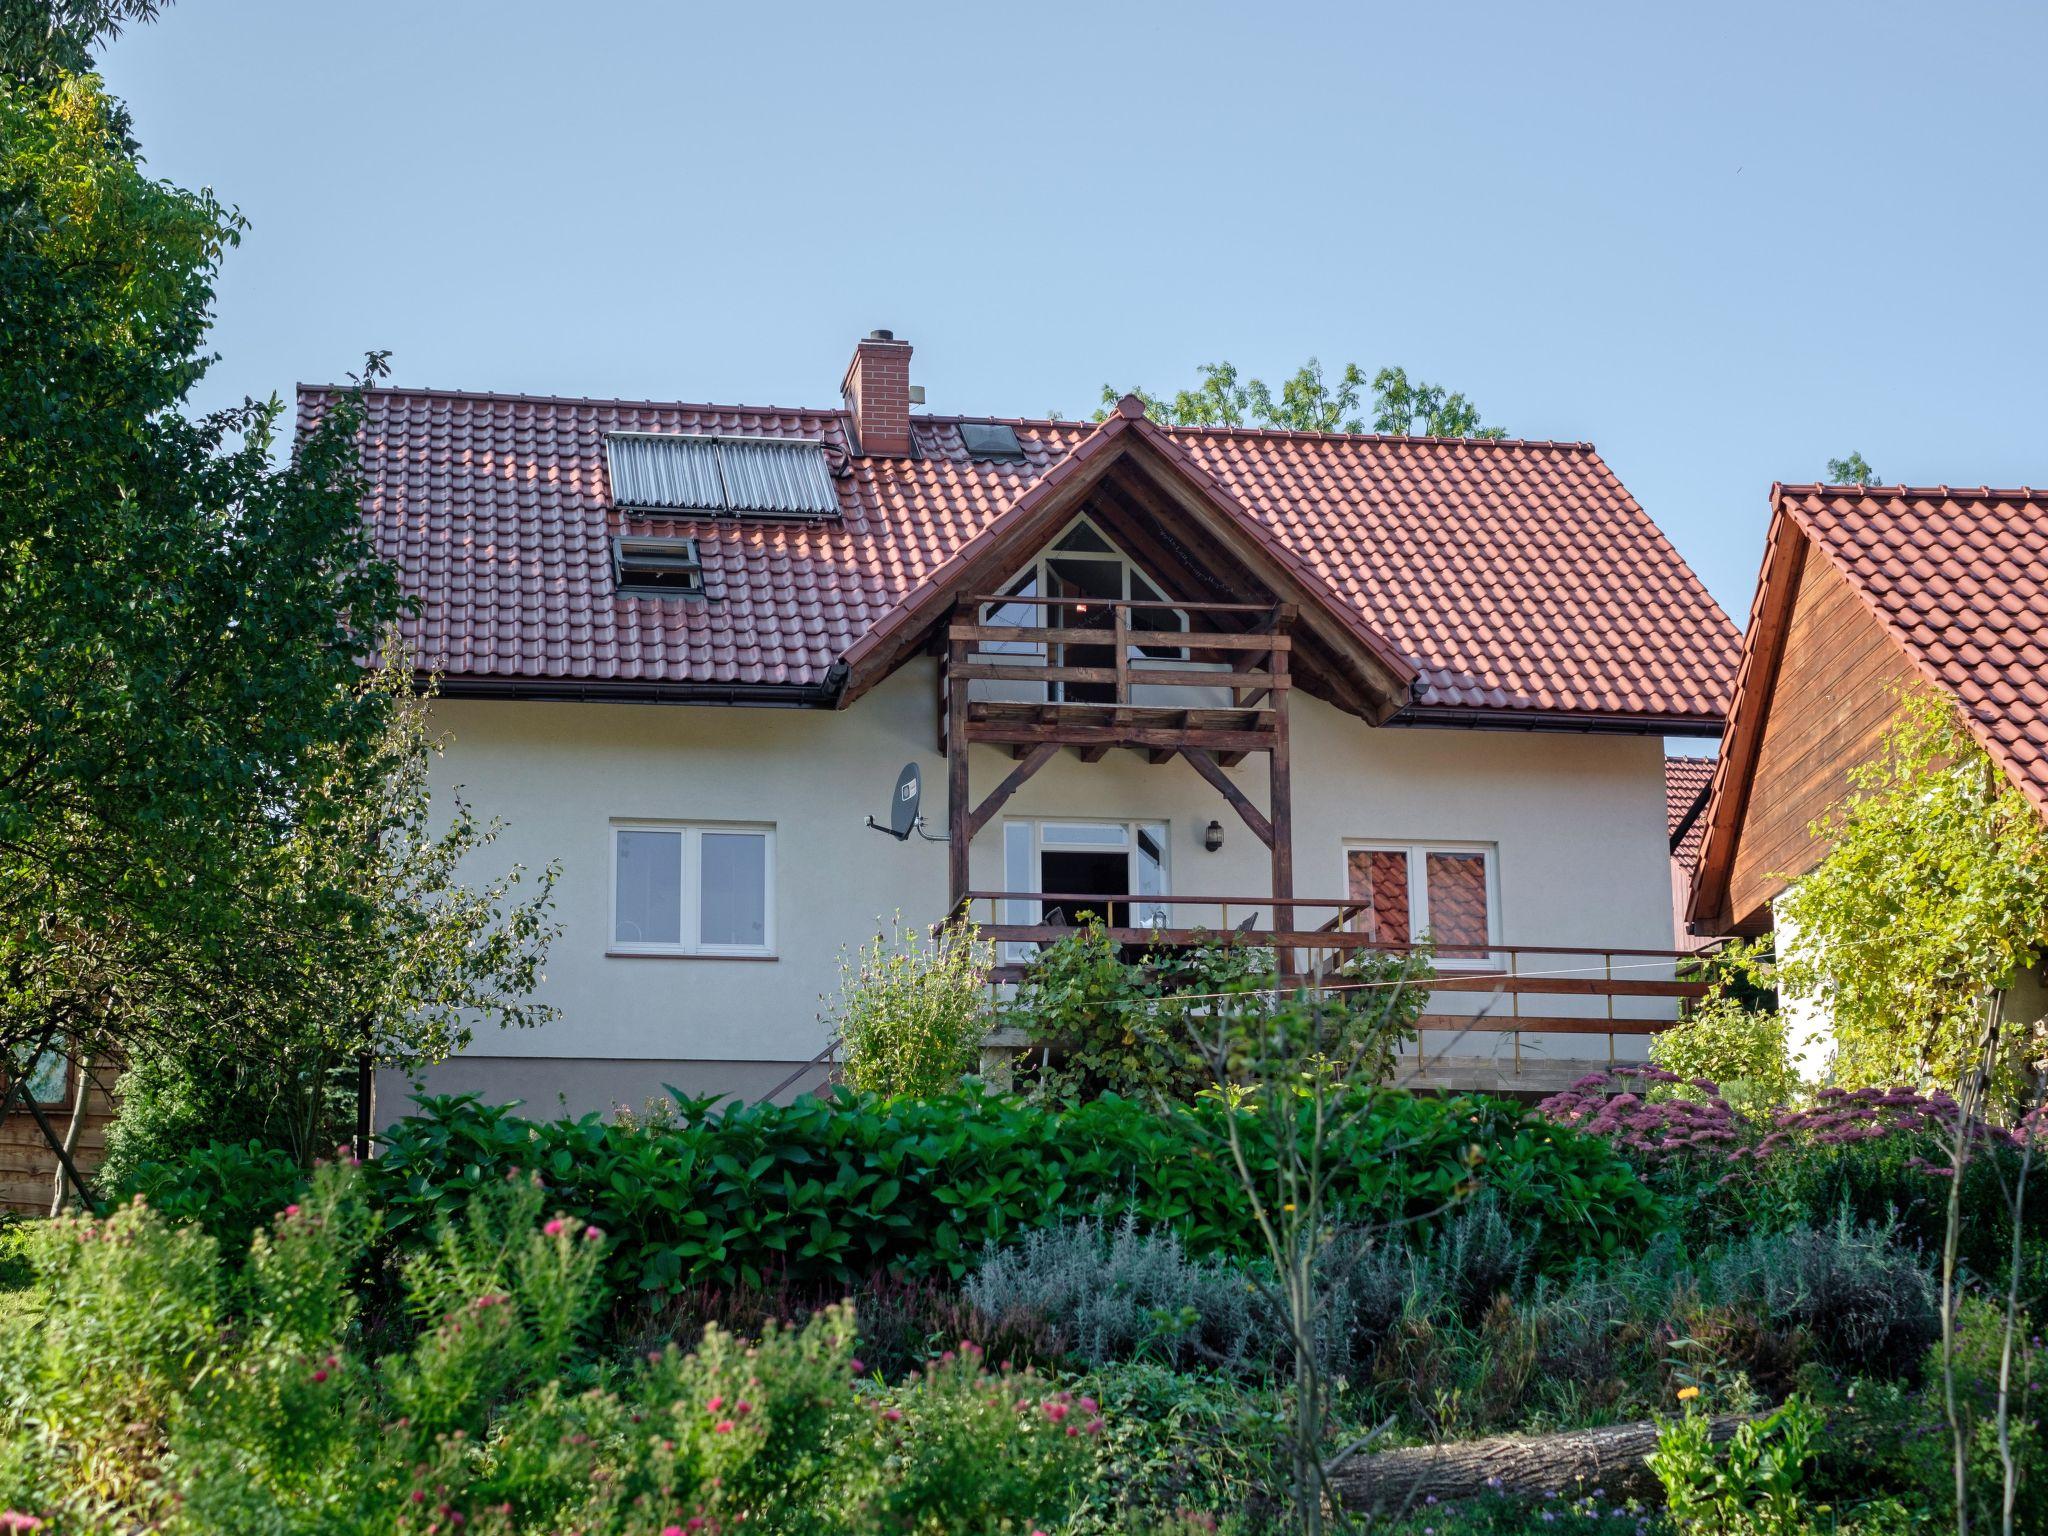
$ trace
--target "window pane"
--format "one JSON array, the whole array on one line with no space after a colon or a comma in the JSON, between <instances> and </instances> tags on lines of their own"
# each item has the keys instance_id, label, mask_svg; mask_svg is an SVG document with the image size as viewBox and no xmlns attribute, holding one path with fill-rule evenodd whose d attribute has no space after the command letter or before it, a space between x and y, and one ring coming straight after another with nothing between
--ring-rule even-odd
<instances>
[{"instance_id":1,"label":"window pane","mask_svg":"<svg viewBox=\"0 0 2048 1536\"><path fill-rule=\"evenodd\" d=\"M1125 846L1128 842L1128 829L1120 824L1071 824L1047 823L1041 829L1042 842L1047 845L1072 846Z\"/></svg>"},{"instance_id":2,"label":"window pane","mask_svg":"<svg viewBox=\"0 0 2048 1536\"><path fill-rule=\"evenodd\" d=\"M1029 822L1010 821L1004 824L1004 889L1013 892L1029 892L1041 889L1034 867L1033 826ZM1039 913L1034 904L1027 901L1012 900L1004 903L1003 921L1009 925L1030 926L1037 922ZM1036 944L1012 943L1004 946L1003 962L1013 964L1027 962L1037 951Z\"/></svg>"},{"instance_id":3,"label":"window pane","mask_svg":"<svg viewBox=\"0 0 2048 1536\"><path fill-rule=\"evenodd\" d=\"M16 1047L15 1062L24 1080L28 1094L39 1105L64 1103L67 1097L68 1077L68 1063L64 1054L57 1050L47 1051L31 1060L32 1052L26 1048Z\"/></svg>"},{"instance_id":4,"label":"window pane","mask_svg":"<svg viewBox=\"0 0 2048 1536\"><path fill-rule=\"evenodd\" d=\"M1060 550L1110 554L1115 553L1112 546L1088 524L1084 522L1075 525L1054 547Z\"/></svg>"},{"instance_id":5,"label":"window pane","mask_svg":"<svg viewBox=\"0 0 2048 1536\"><path fill-rule=\"evenodd\" d=\"M617 834L616 941L631 943L680 943L681 832L621 830Z\"/></svg>"},{"instance_id":6,"label":"window pane","mask_svg":"<svg viewBox=\"0 0 2048 1536\"><path fill-rule=\"evenodd\" d=\"M1363 908L1353 920L1353 926L1379 942L1404 943L1412 938L1410 911L1407 853L1397 850L1353 850L1347 855L1349 900Z\"/></svg>"},{"instance_id":7,"label":"window pane","mask_svg":"<svg viewBox=\"0 0 2048 1536\"><path fill-rule=\"evenodd\" d=\"M766 943L766 840L761 834L706 832L701 835L701 942L706 945L763 947Z\"/></svg>"},{"instance_id":8,"label":"window pane","mask_svg":"<svg viewBox=\"0 0 2048 1536\"><path fill-rule=\"evenodd\" d=\"M1135 852L1136 880L1134 893L1141 895L1166 895L1166 854L1167 830L1164 824L1143 824L1138 827ZM1171 907L1156 903L1141 903L1136 919L1140 926L1171 926Z\"/></svg>"},{"instance_id":9,"label":"window pane","mask_svg":"<svg viewBox=\"0 0 2048 1536\"><path fill-rule=\"evenodd\" d=\"M985 604L980 622L990 626L1030 628L1044 627L1046 623L1045 610L1036 604ZM981 652L999 654L1039 654L1043 648L1031 640L980 641L976 647ZM1005 597L1034 597L1039 594L1036 566L1027 569L1002 590Z\"/></svg>"},{"instance_id":10,"label":"window pane","mask_svg":"<svg viewBox=\"0 0 2048 1536\"><path fill-rule=\"evenodd\" d=\"M1478 852L1430 852L1425 855L1429 921L1432 937L1440 947L1484 950L1490 939L1485 858Z\"/></svg>"}]
</instances>

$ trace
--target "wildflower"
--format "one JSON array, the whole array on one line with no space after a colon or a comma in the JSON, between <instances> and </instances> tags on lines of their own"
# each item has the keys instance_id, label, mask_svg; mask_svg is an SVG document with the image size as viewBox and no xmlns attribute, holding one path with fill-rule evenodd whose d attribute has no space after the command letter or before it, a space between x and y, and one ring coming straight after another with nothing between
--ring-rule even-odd
<instances>
[{"instance_id":1,"label":"wildflower","mask_svg":"<svg viewBox=\"0 0 2048 1536\"><path fill-rule=\"evenodd\" d=\"M311 1375L312 1382L316 1384L324 1383L328 1378L328 1372L324 1369L315 1369Z\"/></svg>"},{"instance_id":2,"label":"wildflower","mask_svg":"<svg viewBox=\"0 0 2048 1536\"><path fill-rule=\"evenodd\" d=\"M44 1523L39 1517L15 1510L0 1511L0 1531L11 1532L33 1532L43 1529Z\"/></svg>"},{"instance_id":3,"label":"wildflower","mask_svg":"<svg viewBox=\"0 0 2048 1536\"><path fill-rule=\"evenodd\" d=\"M720 1434L731 1433L735 1427L734 1420L726 1419L718 1422L714 1427L714 1432Z\"/></svg>"},{"instance_id":4,"label":"wildflower","mask_svg":"<svg viewBox=\"0 0 2048 1536\"><path fill-rule=\"evenodd\" d=\"M863 1374L866 1368L863 1362L860 1359L856 1358L850 1361L850 1366L852 1374L857 1375Z\"/></svg>"},{"instance_id":5,"label":"wildflower","mask_svg":"<svg viewBox=\"0 0 2048 1536\"><path fill-rule=\"evenodd\" d=\"M544 1235L551 1237L559 1236L566 1230L568 1223L566 1218L558 1216L549 1220L542 1228Z\"/></svg>"},{"instance_id":6,"label":"wildflower","mask_svg":"<svg viewBox=\"0 0 2048 1536\"><path fill-rule=\"evenodd\" d=\"M1065 1419L1070 1411L1066 1404L1055 1401L1042 1404L1044 1413L1051 1423L1058 1424Z\"/></svg>"},{"instance_id":7,"label":"wildflower","mask_svg":"<svg viewBox=\"0 0 2048 1536\"><path fill-rule=\"evenodd\" d=\"M706 1405L706 1409L708 1413L715 1415L723 1408L725 1400L722 1394L711 1396Z\"/></svg>"},{"instance_id":8,"label":"wildflower","mask_svg":"<svg viewBox=\"0 0 2048 1536\"><path fill-rule=\"evenodd\" d=\"M1678 1400L1682 1402L1692 1401L1700 1396L1700 1389L1695 1385L1688 1385L1679 1389L1676 1395Z\"/></svg>"},{"instance_id":9,"label":"wildflower","mask_svg":"<svg viewBox=\"0 0 2048 1536\"><path fill-rule=\"evenodd\" d=\"M295 1218L300 1214L301 1208L298 1204L292 1203L286 1205L283 1209L282 1215L286 1218Z\"/></svg>"},{"instance_id":10,"label":"wildflower","mask_svg":"<svg viewBox=\"0 0 2048 1536\"><path fill-rule=\"evenodd\" d=\"M601 1241L604 1235L601 1229L594 1225L587 1225L582 1234L583 1240L587 1242Z\"/></svg>"},{"instance_id":11,"label":"wildflower","mask_svg":"<svg viewBox=\"0 0 2048 1536\"><path fill-rule=\"evenodd\" d=\"M903 1417L902 1411L896 1407L891 1407L882 1414L886 1421L893 1423L900 1422Z\"/></svg>"}]
</instances>

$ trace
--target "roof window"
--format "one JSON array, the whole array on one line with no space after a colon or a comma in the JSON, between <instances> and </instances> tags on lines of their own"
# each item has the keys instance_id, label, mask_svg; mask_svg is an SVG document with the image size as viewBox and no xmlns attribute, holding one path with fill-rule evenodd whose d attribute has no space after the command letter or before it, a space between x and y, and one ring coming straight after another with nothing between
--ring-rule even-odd
<instances>
[{"instance_id":1,"label":"roof window","mask_svg":"<svg viewBox=\"0 0 2048 1536\"><path fill-rule=\"evenodd\" d=\"M621 595L667 597L703 596L703 575L695 538L640 536L614 539L614 575L616 588Z\"/></svg>"},{"instance_id":2,"label":"roof window","mask_svg":"<svg viewBox=\"0 0 2048 1536\"><path fill-rule=\"evenodd\" d=\"M1022 460L1026 455L1014 427L1005 423L961 422L958 428L965 451L970 458L994 460Z\"/></svg>"},{"instance_id":3,"label":"roof window","mask_svg":"<svg viewBox=\"0 0 2048 1536\"><path fill-rule=\"evenodd\" d=\"M821 440L656 433L611 433L605 438L613 504L619 509L657 515L838 516L840 506Z\"/></svg>"}]
</instances>

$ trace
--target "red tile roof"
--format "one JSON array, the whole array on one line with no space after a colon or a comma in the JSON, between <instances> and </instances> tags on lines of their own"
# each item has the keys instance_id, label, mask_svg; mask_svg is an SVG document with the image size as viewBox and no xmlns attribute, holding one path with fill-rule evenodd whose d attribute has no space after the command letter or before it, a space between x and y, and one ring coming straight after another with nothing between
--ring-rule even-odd
<instances>
[{"instance_id":1,"label":"red tile roof","mask_svg":"<svg viewBox=\"0 0 2048 1536\"><path fill-rule=\"evenodd\" d=\"M1705 922L1723 905L1746 777L1754 767L1775 664L1799 549L1810 539L1926 679L1955 697L1967 725L2009 778L2048 816L2048 491L1780 484L1772 490L1772 522L1729 717L1726 743L1703 822L1707 834L1690 915Z\"/></svg>"},{"instance_id":2,"label":"red tile roof","mask_svg":"<svg viewBox=\"0 0 2048 1536\"><path fill-rule=\"evenodd\" d=\"M1672 855L1689 873L1695 866L1704 828L1704 805L1700 802L1712 781L1717 759L1710 756L1666 756L1665 767L1668 836L1677 839L1672 848Z\"/></svg>"},{"instance_id":3,"label":"red tile roof","mask_svg":"<svg viewBox=\"0 0 2048 1536\"><path fill-rule=\"evenodd\" d=\"M2048 815L2048 491L1933 488L1781 486L1774 497L1838 569L1926 678L1951 692L1986 750L2036 806Z\"/></svg>"},{"instance_id":4,"label":"red tile roof","mask_svg":"<svg viewBox=\"0 0 2048 1536\"><path fill-rule=\"evenodd\" d=\"M398 563L421 611L409 628L423 660L454 682L709 685L736 689L823 685L834 663L957 550L1095 431L1094 424L1015 420L1023 461L969 460L952 417L913 417L913 458L852 455L844 412L375 389L366 401L367 508L383 552ZM1713 728L1722 717L1741 637L1655 526L1588 444L1304 434L1244 429L1170 429L1171 442L1414 665L1421 707L1489 715L1645 717L1672 728ZM622 516L610 507L603 437L610 431L712 432L823 439L841 496L840 520L683 522ZM613 590L609 540L617 533L689 533L699 540L710 602L621 597ZM301 421L321 412L336 391L302 387Z\"/></svg>"}]
</instances>

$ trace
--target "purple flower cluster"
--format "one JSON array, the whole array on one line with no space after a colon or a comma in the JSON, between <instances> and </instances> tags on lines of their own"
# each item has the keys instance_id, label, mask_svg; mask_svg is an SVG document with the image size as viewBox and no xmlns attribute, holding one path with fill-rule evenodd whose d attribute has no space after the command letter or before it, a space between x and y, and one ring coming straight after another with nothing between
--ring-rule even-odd
<instances>
[{"instance_id":1,"label":"purple flower cluster","mask_svg":"<svg viewBox=\"0 0 2048 1536\"><path fill-rule=\"evenodd\" d=\"M1642 1161L1657 1164L1687 1156L1718 1155L1733 1163L1766 1161L1778 1153L1804 1146L1836 1147L1900 1136L1953 1135L1957 1120L1957 1102L1943 1091L1924 1094L1907 1088L1820 1089L1811 1107L1778 1110L1764 1132L1732 1109L1711 1079L1683 1077L1655 1066L1633 1065L1585 1076L1563 1092L1542 1101L1537 1109L1549 1119L1607 1138ZM2017 1147L2048 1133L2048 1107L2034 1109L2010 1130L1980 1121L1972 1130L1980 1146ZM1916 1156L1910 1167L1941 1177L1949 1172L1945 1165ZM1699 1097L1648 1095L1658 1085L1694 1090Z\"/></svg>"},{"instance_id":2,"label":"purple flower cluster","mask_svg":"<svg viewBox=\"0 0 2048 1536\"><path fill-rule=\"evenodd\" d=\"M1706 1079L1688 1079L1654 1066L1629 1066L1583 1077L1563 1092L1541 1102L1538 1110L1551 1120L1611 1139L1626 1151L1651 1161L1705 1154L1738 1154L1750 1137L1746 1124L1722 1097L1718 1085ZM1651 1085L1682 1086L1697 1090L1703 1097L1648 1097Z\"/></svg>"}]
</instances>

